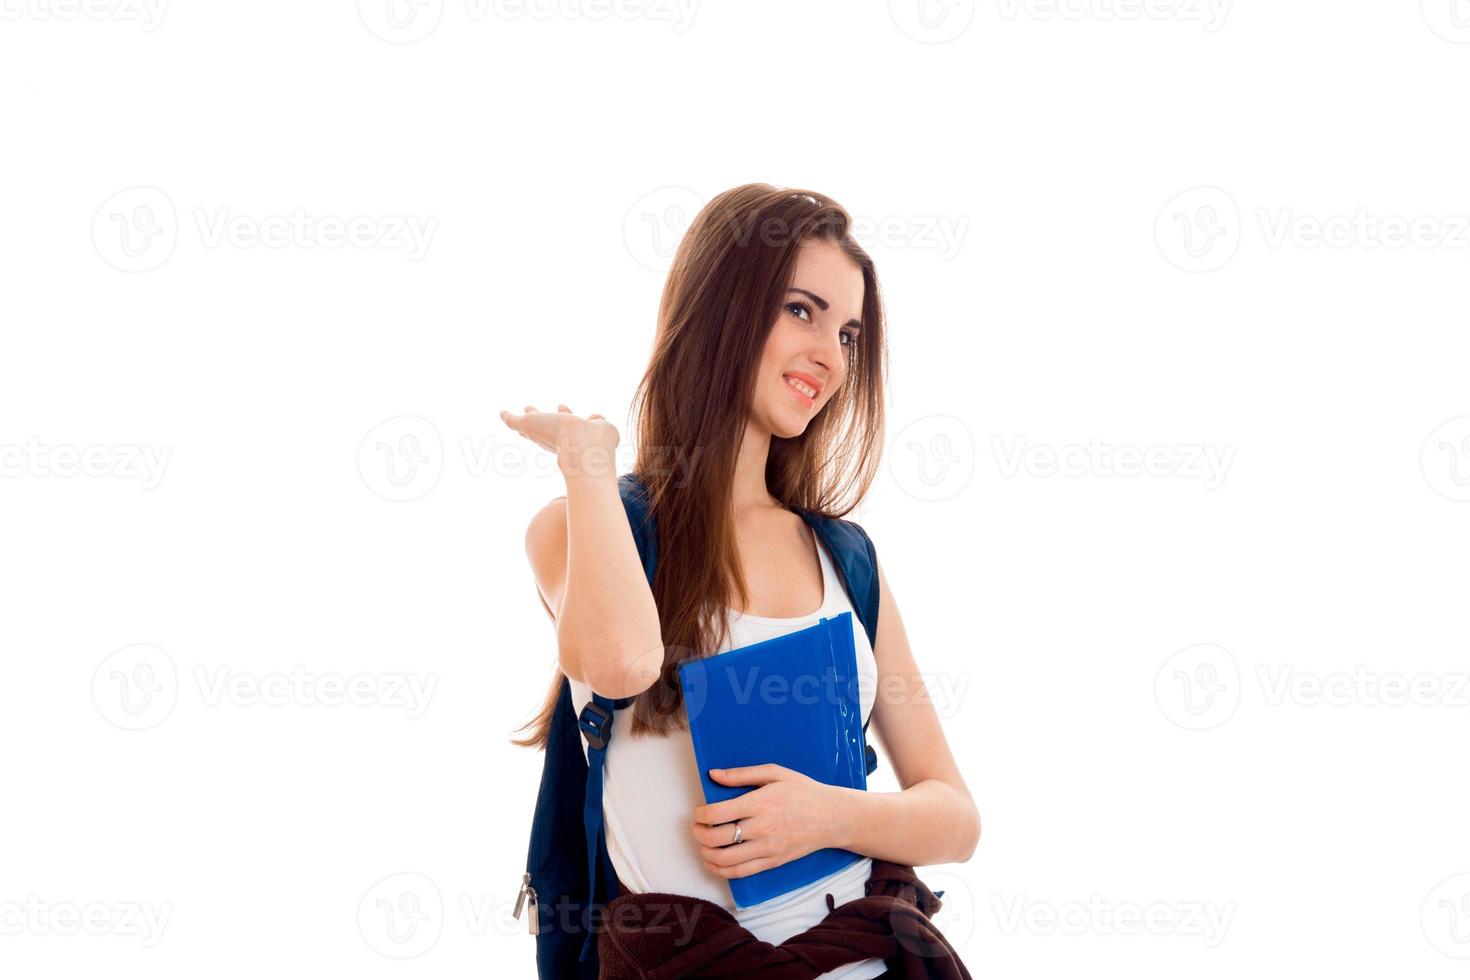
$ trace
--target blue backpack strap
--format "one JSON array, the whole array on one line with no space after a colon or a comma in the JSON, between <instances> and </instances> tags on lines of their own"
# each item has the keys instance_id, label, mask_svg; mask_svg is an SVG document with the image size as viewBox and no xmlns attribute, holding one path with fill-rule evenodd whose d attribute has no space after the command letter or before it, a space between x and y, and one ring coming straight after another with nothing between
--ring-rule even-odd
<instances>
[{"instance_id":1,"label":"blue backpack strap","mask_svg":"<svg viewBox=\"0 0 1470 980\"><path fill-rule=\"evenodd\" d=\"M876 553L871 539L857 523L838 518L831 518L797 508L797 512L809 523L834 559L834 564L872 647L876 650L880 584L877 572ZM877 768L877 753L867 741L867 732L872 712L863 723L864 750L866 774L871 775Z\"/></svg>"},{"instance_id":2,"label":"blue backpack strap","mask_svg":"<svg viewBox=\"0 0 1470 980\"><path fill-rule=\"evenodd\" d=\"M583 811L588 867L588 900L586 906L585 938L577 960L582 963L593 948L591 914L596 900L598 871L606 845L603 824L603 776L607 747L612 735L615 710L632 704L635 698L612 699L593 692L591 701L584 705L579 715L578 726L588 743L587 756L588 769ZM619 490L648 581L652 583L656 557L656 533L648 519L646 490L632 473L619 477ZM609 895L617 892L613 882L607 882Z\"/></svg>"},{"instance_id":3,"label":"blue backpack strap","mask_svg":"<svg viewBox=\"0 0 1470 980\"><path fill-rule=\"evenodd\" d=\"M594 692L591 700L583 707L579 716L579 727L588 741L588 767L586 793L584 800L583 819L587 843L588 879L588 901L586 907L585 937L578 959L583 962L591 948L592 930L591 916L596 896L599 860L599 847L605 847L603 836L603 773L607 744L611 736L614 709L632 704L633 698L614 700Z\"/></svg>"}]
</instances>

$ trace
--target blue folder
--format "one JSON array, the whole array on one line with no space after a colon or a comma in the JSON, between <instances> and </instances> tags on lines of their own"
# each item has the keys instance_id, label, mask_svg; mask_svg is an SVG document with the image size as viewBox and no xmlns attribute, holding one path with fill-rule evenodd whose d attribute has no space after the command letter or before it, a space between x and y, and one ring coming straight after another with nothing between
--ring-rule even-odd
<instances>
[{"instance_id":1,"label":"blue folder","mask_svg":"<svg viewBox=\"0 0 1470 980\"><path fill-rule=\"evenodd\" d=\"M678 673L701 783L708 804L735 798L759 787L727 786L713 781L707 770L775 763L803 773L822 783L866 790L865 750L851 612L844 612L806 628L723 653L681 663ZM737 909L748 908L827 876L862 858L859 854L840 848L823 848L773 868L727 880Z\"/></svg>"}]
</instances>

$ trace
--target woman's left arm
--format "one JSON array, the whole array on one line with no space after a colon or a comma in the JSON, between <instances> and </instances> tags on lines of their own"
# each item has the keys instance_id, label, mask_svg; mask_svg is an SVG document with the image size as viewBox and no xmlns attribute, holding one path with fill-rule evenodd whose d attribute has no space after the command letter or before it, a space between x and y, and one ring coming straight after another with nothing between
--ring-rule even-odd
<instances>
[{"instance_id":1,"label":"woman's left arm","mask_svg":"<svg viewBox=\"0 0 1470 980\"><path fill-rule=\"evenodd\" d=\"M912 653L898 607L879 562L880 607L874 652L878 674L875 700L870 725L903 790L896 792L878 792L828 786L842 797L832 831L832 844L866 856L916 867L970 860L977 846L981 829L979 812L960 773Z\"/></svg>"}]
</instances>

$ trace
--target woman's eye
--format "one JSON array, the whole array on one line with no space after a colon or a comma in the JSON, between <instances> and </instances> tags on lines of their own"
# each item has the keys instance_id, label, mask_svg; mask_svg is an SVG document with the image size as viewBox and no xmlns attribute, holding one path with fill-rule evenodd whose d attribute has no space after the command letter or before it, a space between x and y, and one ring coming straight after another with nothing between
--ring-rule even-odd
<instances>
[{"instance_id":1,"label":"woman's eye","mask_svg":"<svg viewBox=\"0 0 1470 980\"><path fill-rule=\"evenodd\" d=\"M786 304L786 310L806 322L813 323L813 312L811 306L805 302L799 301L793 301ZM858 338L857 331L851 330L843 330L839 332L840 342L842 346L851 348L856 346Z\"/></svg>"}]
</instances>

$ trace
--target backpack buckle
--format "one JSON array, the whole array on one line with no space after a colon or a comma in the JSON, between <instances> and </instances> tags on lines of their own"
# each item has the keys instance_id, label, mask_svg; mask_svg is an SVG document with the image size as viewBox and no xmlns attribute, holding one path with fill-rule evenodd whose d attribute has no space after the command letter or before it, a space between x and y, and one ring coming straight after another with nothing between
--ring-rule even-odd
<instances>
[{"instance_id":1,"label":"backpack buckle","mask_svg":"<svg viewBox=\"0 0 1470 980\"><path fill-rule=\"evenodd\" d=\"M611 726L613 719L612 712L593 701L589 701L582 708L578 719L579 727L586 737L590 747L594 749L604 749L607 743L607 733Z\"/></svg>"}]
</instances>

